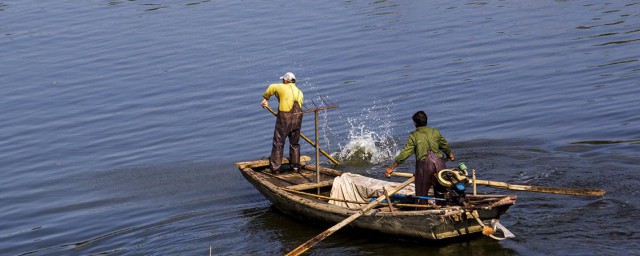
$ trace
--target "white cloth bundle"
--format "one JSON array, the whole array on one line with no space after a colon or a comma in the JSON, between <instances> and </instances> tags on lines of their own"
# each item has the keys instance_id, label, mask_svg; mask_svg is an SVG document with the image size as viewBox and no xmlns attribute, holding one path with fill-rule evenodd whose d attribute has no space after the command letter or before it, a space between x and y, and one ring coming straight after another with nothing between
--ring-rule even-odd
<instances>
[{"instance_id":1,"label":"white cloth bundle","mask_svg":"<svg viewBox=\"0 0 640 256\"><path fill-rule=\"evenodd\" d=\"M365 202L369 202L369 198L378 197L384 194L383 188L384 186L388 192L402 183L385 181L371 178L356 174L348 173L343 173L342 175L335 178L333 184L330 196L332 198L352 201ZM329 203L336 205L353 209L358 209L364 206L364 204L360 204L350 203L332 200L329 200ZM401 190L396 194L415 195L415 185L411 184Z\"/></svg>"}]
</instances>

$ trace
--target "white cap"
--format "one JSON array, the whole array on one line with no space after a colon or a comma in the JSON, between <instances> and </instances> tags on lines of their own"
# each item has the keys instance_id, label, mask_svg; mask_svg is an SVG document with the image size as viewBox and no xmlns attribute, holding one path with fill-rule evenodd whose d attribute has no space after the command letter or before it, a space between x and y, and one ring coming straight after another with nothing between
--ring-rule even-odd
<instances>
[{"instance_id":1,"label":"white cap","mask_svg":"<svg viewBox=\"0 0 640 256\"><path fill-rule=\"evenodd\" d=\"M295 82L296 79L294 74L292 72L289 72L285 73L282 77L281 75L280 79L284 79L285 81L294 82Z\"/></svg>"}]
</instances>

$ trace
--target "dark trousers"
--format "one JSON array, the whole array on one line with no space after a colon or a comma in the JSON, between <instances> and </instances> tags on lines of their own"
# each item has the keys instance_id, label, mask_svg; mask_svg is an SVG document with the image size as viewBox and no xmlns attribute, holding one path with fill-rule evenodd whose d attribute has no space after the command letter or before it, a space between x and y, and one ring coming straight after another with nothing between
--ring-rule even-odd
<instances>
[{"instance_id":1,"label":"dark trousers","mask_svg":"<svg viewBox=\"0 0 640 256\"><path fill-rule=\"evenodd\" d=\"M274 131L271 155L270 158L270 168L276 171L280 169L282 161L284 146L287 137L289 140L289 150L290 156L289 160L292 167L299 168L300 164L300 147L299 143L301 126L303 114L302 111L297 102L294 102L294 106L292 110L288 112L284 111L279 111L277 115L276 123Z\"/></svg>"},{"instance_id":2,"label":"dark trousers","mask_svg":"<svg viewBox=\"0 0 640 256\"><path fill-rule=\"evenodd\" d=\"M437 173L439 171L446 168L445 161L430 150L426 160L418 160L416 163L415 182L415 186L416 196L428 196L428 192L432 185L434 186L435 195L439 194L436 192L442 192L444 188L438 183L435 176Z\"/></svg>"}]
</instances>

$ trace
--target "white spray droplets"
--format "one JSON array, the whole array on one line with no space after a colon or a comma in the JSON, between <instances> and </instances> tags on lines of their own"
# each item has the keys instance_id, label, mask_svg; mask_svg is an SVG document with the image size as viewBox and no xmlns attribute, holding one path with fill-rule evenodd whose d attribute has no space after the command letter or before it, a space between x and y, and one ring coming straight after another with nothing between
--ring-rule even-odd
<instances>
[{"instance_id":1,"label":"white spray droplets","mask_svg":"<svg viewBox=\"0 0 640 256\"><path fill-rule=\"evenodd\" d=\"M351 165L359 165L380 164L394 158L397 153L397 144L392 135L392 131L388 115L389 109L376 109L375 105L370 108L365 109L359 118L348 118L349 129L346 143L339 143L340 151L334 154L338 159Z\"/></svg>"}]
</instances>

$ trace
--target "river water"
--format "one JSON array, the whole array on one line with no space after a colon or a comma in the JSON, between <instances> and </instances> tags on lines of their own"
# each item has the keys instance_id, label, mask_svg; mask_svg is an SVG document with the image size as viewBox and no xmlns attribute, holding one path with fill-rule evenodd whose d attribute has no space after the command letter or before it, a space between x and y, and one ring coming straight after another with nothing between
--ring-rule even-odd
<instances>
[{"instance_id":1,"label":"river water","mask_svg":"<svg viewBox=\"0 0 640 256\"><path fill-rule=\"evenodd\" d=\"M411 114L425 109L431 126L439 128L452 145L457 159L477 170L479 178L531 185L605 189L608 193L600 199L479 188L481 192L517 194L519 201L501 221L518 237L500 242L484 238L444 243L418 243L346 230L327 238L310 251L310 255L631 255L639 255L640 229L640 4L637 0L535 1L280 1L154 0L72 1L0 0L0 255L208 255L210 247L214 255L276 255L285 253L327 228L281 214L239 174L233 163L267 157L275 118L260 107L261 94L286 71L294 72L309 104L327 102L340 106L320 114L321 146L344 162L340 169L380 178L413 129ZM313 138L313 116L305 116L302 132ZM312 148L304 143L303 154L314 155ZM411 172L411 160L398 171Z\"/></svg>"}]
</instances>

